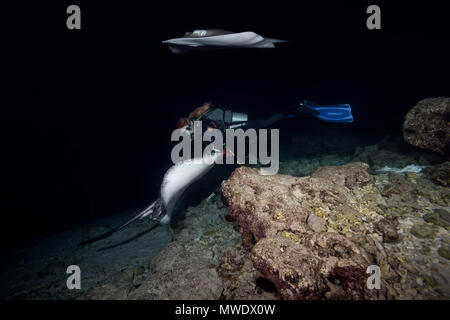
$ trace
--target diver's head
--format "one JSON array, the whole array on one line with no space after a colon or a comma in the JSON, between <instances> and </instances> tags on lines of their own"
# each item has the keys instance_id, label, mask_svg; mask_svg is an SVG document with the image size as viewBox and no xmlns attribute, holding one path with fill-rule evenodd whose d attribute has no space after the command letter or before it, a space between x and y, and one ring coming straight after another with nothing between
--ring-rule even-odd
<instances>
[{"instance_id":1,"label":"diver's head","mask_svg":"<svg viewBox=\"0 0 450 320\"><path fill-rule=\"evenodd\" d=\"M193 127L193 121L196 119L200 118L204 113L210 109L211 103L212 102L205 102L203 105L197 108L193 111L190 113L188 118L179 118L176 125L176 129L183 129L189 132L190 133L192 133Z\"/></svg>"},{"instance_id":2,"label":"diver's head","mask_svg":"<svg viewBox=\"0 0 450 320\"><path fill-rule=\"evenodd\" d=\"M189 125L189 123L188 119L184 118L179 118L176 125L176 129L180 129L184 128Z\"/></svg>"},{"instance_id":3,"label":"diver's head","mask_svg":"<svg viewBox=\"0 0 450 320\"><path fill-rule=\"evenodd\" d=\"M193 125L192 121L186 118L179 118L176 125L176 129L180 129L183 133L183 134L187 134L191 135L193 132Z\"/></svg>"}]
</instances>

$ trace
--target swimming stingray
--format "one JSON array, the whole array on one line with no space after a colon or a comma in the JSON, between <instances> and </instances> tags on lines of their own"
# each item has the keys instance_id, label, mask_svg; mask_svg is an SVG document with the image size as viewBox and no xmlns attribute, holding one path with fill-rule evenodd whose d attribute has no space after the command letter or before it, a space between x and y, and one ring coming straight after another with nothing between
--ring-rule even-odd
<instances>
[{"instance_id":1,"label":"swimming stingray","mask_svg":"<svg viewBox=\"0 0 450 320\"><path fill-rule=\"evenodd\" d=\"M234 48L275 48L275 43L288 42L284 40L265 38L254 32L249 31L236 33L219 29L208 29L206 30L194 30L196 31L186 33L183 37L171 39L163 41L164 44L168 45L172 53L182 53L187 51L203 49Z\"/></svg>"},{"instance_id":2,"label":"swimming stingray","mask_svg":"<svg viewBox=\"0 0 450 320\"><path fill-rule=\"evenodd\" d=\"M172 216L174 212L174 208L176 203L184 191L194 182L200 178L210 170L214 166L215 162L218 158L223 156L222 152L214 151L211 154L197 159L190 159L178 162L174 165L165 173L160 189L160 197L145 209L123 224L115 228L104 234L97 237L80 243L82 245L94 242L108 237L114 233L122 229L134 221L141 218L147 217L164 225L169 224Z\"/></svg>"}]
</instances>

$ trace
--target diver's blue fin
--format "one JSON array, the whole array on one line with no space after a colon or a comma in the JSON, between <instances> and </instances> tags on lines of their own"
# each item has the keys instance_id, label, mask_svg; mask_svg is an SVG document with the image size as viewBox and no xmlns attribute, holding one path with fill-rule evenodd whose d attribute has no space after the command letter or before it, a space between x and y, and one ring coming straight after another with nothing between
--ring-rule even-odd
<instances>
[{"instance_id":1,"label":"diver's blue fin","mask_svg":"<svg viewBox=\"0 0 450 320\"><path fill-rule=\"evenodd\" d=\"M311 102L307 101L303 101L300 105L301 105L300 111L308 112L312 114L318 118L324 121L333 122L353 122L353 117L351 113L351 108L349 104L331 105L316 105Z\"/></svg>"}]
</instances>

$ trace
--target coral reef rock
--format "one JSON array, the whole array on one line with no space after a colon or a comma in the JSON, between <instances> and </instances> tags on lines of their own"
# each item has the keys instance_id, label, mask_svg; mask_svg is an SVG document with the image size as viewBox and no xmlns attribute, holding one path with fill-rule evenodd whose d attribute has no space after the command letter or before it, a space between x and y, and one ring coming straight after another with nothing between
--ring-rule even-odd
<instances>
[{"instance_id":1,"label":"coral reef rock","mask_svg":"<svg viewBox=\"0 0 450 320\"><path fill-rule=\"evenodd\" d=\"M437 98L430 98L422 100L418 103L407 113L403 126L403 131L404 139L409 143L420 148L434 151L444 155L448 160L450 157L450 124L449 126L450 113L449 106L450 102L450 98L444 97L439 97Z\"/></svg>"},{"instance_id":2,"label":"coral reef rock","mask_svg":"<svg viewBox=\"0 0 450 320\"><path fill-rule=\"evenodd\" d=\"M368 173L369 166L361 161L341 166L321 167L310 176L296 177L281 174L269 176L260 175L256 168L239 167L222 186L222 194L229 206L229 214L241 233L243 248L247 249L255 269L261 273L267 283L272 283L276 290L276 295L283 299L445 299L450 297L448 286L450 280L448 255L450 238L448 231L448 208L450 204L450 190L429 180L424 173L381 173L373 176ZM366 270L369 265L379 266L381 274L381 288L369 290L366 285L367 277Z\"/></svg>"},{"instance_id":3,"label":"coral reef rock","mask_svg":"<svg viewBox=\"0 0 450 320\"><path fill-rule=\"evenodd\" d=\"M213 194L197 206L186 208L184 219L178 222L177 228L173 230L173 241L154 257L150 260L145 277L142 280L142 268L132 268L116 279L112 279L91 288L80 299L102 299L106 297L110 299L147 300L154 299L180 299L184 300L197 299L276 299L274 294L257 286L257 279L263 277L253 266L246 250L243 250L239 244L240 236L231 223L226 222L225 217L227 210L218 194ZM136 275L140 275L136 281Z\"/></svg>"},{"instance_id":4,"label":"coral reef rock","mask_svg":"<svg viewBox=\"0 0 450 320\"><path fill-rule=\"evenodd\" d=\"M285 299L306 299L326 297L331 298L363 298L367 274L365 274L369 259L359 247L345 237L336 233L323 232L313 234L302 239L298 242L289 237L281 235L261 239L252 249L252 260L255 268L261 271L264 276L275 284L281 297ZM332 296L327 296L327 293L337 290L331 290L330 284L338 281L344 284L338 295L334 292ZM346 270L358 275L353 277L346 276Z\"/></svg>"},{"instance_id":5,"label":"coral reef rock","mask_svg":"<svg viewBox=\"0 0 450 320\"><path fill-rule=\"evenodd\" d=\"M163 251L150 261L148 278L141 286L131 293L128 299L179 299L183 300L194 299L218 299L222 291L222 283L216 272L214 262L209 255L204 253L197 245L186 245L177 241L173 241Z\"/></svg>"},{"instance_id":6,"label":"coral reef rock","mask_svg":"<svg viewBox=\"0 0 450 320\"><path fill-rule=\"evenodd\" d=\"M178 226L173 232L174 240L155 257L149 263L149 274L144 283L129 295L127 299L219 299L223 291L223 282L216 269L219 262L219 256L229 247L238 243L239 236L231 224L227 223L223 217L227 210L217 193L204 200L196 207L186 208L184 220L179 221Z\"/></svg>"},{"instance_id":7,"label":"coral reef rock","mask_svg":"<svg viewBox=\"0 0 450 320\"><path fill-rule=\"evenodd\" d=\"M263 277L262 274L255 269L252 263L249 251L238 244L227 249L219 258L219 264L217 268L217 271L223 280L223 290L221 299L231 299L235 300L240 299L263 300L271 300L276 299L276 289L274 285Z\"/></svg>"},{"instance_id":8,"label":"coral reef rock","mask_svg":"<svg viewBox=\"0 0 450 320\"><path fill-rule=\"evenodd\" d=\"M374 172L386 167L397 168L404 168L411 165L417 165L420 163L427 165L433 161L439 163L440 159L439 155L435 154L424 156L409 144L405 143L403 139L393 138L386 136L383 140L374 145L356 147L351 161L360 161L369 164L372 171Z\"/></svg>"},{"instance_id":9,"label":"coral reef rock","mask_svg":"<svg viewBox=\"0 0 450 320\"><path fill-rule=\"evenodd\" d=\"M430 176L433 181L438 184L446 187L450 187L450 162L447 161L447 162L427 168Z\"/></svg>"}]
</instances>

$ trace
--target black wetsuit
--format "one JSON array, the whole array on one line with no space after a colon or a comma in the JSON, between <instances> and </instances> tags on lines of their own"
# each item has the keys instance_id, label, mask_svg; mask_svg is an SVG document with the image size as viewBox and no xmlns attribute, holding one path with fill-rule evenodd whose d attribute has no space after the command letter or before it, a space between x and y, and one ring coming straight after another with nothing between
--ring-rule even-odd
<instances>
[{"instance_id":1,"label":"black wetsuit","mask_svg":"<svg viewBox=\"0 0 450 320\"><path fill-rule=\"evenodd\" d=\"M208 127L213 127L219 129L223 132L231 126L237 124L242 123L242 126L237 126L234 128L246 128L244 129L252 128L256 129L261 128L266 128L272 126L276 122L282 119L291 118L299 114L299 112L291 107L289 111L293 112L279 113L272 114L269 118L265 119L249 120L248 121L234 122L232 120L232 116L233 112L231 110L219 108L214 108L209 110L197 120L202 120L203 127L206 129Z\"/></svg>"},{"instance_id":2,"label":"black wetsuit","mask_svg":"<svg viewBox=\"0 0 450 320\"><path fill-rule=\"evenodd\" d=\"M254 120L250 120L246 126L248 128L256 128L254 129L261 128L266 128L271 126L276 122L282 119L290 117L290 115L278 113L277 113L266 119Z\"/></svg>"}]
</instances>

